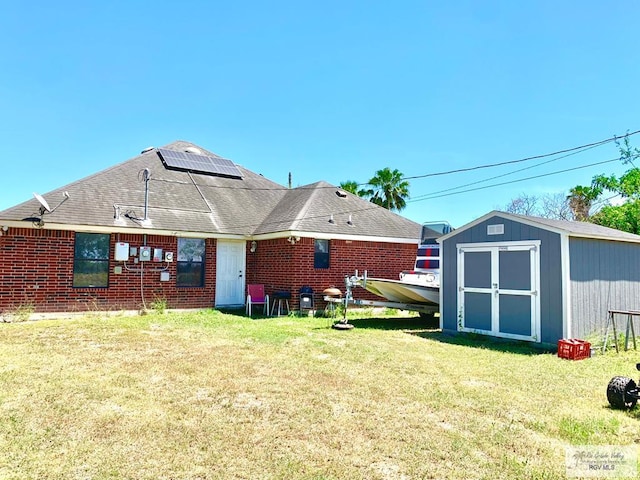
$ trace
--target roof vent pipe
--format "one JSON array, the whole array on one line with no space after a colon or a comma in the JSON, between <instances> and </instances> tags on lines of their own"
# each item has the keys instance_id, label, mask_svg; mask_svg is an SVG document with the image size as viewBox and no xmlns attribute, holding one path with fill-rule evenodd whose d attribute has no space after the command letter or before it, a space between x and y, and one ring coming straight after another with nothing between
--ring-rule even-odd
<instances>
[{"instance_id":1,"label":"roof vent pipe","mask_svg":"<svg viewBox=\"0 0 640 480\"><path fill-rule=\"evenodd\" d=\"M184 149L184 150L187 154L188 153L199 155L203 155L203 154L202 150L194 146L189 146Z\"/></svg>"}]
</instances>

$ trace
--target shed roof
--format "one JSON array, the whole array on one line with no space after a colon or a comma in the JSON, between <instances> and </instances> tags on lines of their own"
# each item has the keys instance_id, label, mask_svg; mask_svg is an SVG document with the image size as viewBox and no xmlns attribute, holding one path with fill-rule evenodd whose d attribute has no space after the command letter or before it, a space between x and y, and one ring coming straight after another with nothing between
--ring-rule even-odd
<instances>
[{"instance_id":1,"label":"shed roof","mask_svg":"<svg viewBox=\"0 0 640 480\"><path fill-rule=\"evenodd\" d=\"M95 228L123 231L134 229L169 232L187 232L212 236L234 236L249 237L296 233L322 234L328 237L376 237L390 241L418 242L420 225L352 194L344 192L324 181L292 189L283 186L236 164L243 177L238 178L169 169L165 167L155 148L123 162L43 195L53 208L63 199L63 192L69 192L69 199L43 218L48 228L84 230ZM0 212L0 221L26 222L39 216L37 199L30 200ZM217 157L217 155L189 142L177 141L160 148L183 152L190 148L199 148L204 155ZM142 173L149 168L147 218L145 222L145 184Z\"/></svg>"},{"instance_id":2,"label":"shed roof","mask_svg":"<svg viewBox=\"0 0 640 480\"><path fill-rule=\"evenodd\" d=\"M494 210L477 219L442 237L439 241L443 241L465 230L467 230L493 217L498 217L518 222L573 237L591 238L612 241L616 241L636 243L640 243L640 236L630 233L586 222L559 220L550 219L539 217L515 214Z\"/></svg>"}]
</instances>

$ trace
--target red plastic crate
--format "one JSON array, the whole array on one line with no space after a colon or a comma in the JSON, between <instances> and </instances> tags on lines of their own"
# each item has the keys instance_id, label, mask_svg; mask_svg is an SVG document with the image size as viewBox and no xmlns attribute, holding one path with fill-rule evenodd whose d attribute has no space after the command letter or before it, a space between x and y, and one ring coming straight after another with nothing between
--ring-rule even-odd
<instances>
[{"instance_id":1,"label":"red plastic crate","mask_svg":"<svg viewBox=\"0 0 640 480\"><path fill-rule=\"evenodd\" d=\"M578 360L590 357L590 352L591 344L586 341L578 339L562 339L558 341L558 357L573 360Z\"/></svg>"}]
</instances>

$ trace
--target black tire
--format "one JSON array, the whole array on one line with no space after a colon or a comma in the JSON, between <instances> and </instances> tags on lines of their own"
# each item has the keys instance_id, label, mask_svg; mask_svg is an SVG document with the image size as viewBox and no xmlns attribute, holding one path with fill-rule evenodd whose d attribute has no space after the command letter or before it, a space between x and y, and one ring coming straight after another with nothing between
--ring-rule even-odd
<instances>
[{"instance_id":1,"label":"black tire","mask_svg":"<svg viewBox=\"0 0 640 480\"><path fill-rule=\"evenodd\" d=\"M436 317L434 313L419 312L419 315L422 320L424 320L424 323L427 328L438 328L439 326L439 317Z\"/></svg>"},{"instance_id":2,"label":"black tire","mask_svg":"<svg viewBox=\"0 0 640 480\"><path fill-rule=\"evenodd\" d=\"M619 409L631 409L637 404L637 399L629 396L628 392L636 389L636 384L633 379L621 376L617 376L612 378L607 387L607 398L611 406L611 407Z\"/></svg>"}]
</instances>

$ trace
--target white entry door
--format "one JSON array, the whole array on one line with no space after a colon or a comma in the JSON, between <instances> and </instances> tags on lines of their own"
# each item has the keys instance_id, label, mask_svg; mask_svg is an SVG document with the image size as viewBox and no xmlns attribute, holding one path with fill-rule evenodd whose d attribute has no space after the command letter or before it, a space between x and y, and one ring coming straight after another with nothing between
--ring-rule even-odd
<instances>
[{"instance_id":1,"label":"white entry door","mask_svg":"<svg viewBox=\"0 0 640 480\"><path fill-rule=\"evenodd\" d=\"M245 272L245 253L246 249L245 242L239 241L218 240L216 251L216 279L215 302L215 306L239 306L244 304Z\"/></svg>"},{"instance_id":2,"label":"white entry door","mask_svg":"<svg viewBox=\"0 0 640 480\"><path fill-rule=\"evenodd\" d=\"M540 310L539 291L540 266L539 257L539 241L458 245L458 330L480 333L502 337L524 340L540 341L540 327L539 314Z\"/></svg>"}]
</instances>

